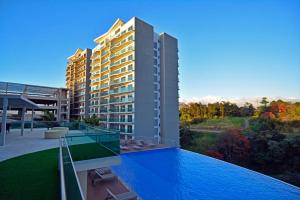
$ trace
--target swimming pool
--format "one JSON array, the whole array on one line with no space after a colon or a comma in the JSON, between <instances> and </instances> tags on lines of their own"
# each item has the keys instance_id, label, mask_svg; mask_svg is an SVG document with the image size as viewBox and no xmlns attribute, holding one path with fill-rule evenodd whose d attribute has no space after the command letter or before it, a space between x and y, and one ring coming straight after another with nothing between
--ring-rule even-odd
<instances>
[{"instance_id":1,"label":"swimming pool","mask_svg":"<svg viewBox=\"0 0 300 200\"><path fill-rule=\"evenodd\" d=\"M300 199L300 189L267 176L218 160L199 154L176 148L121 154L122 164L113 167L114 172L131 188L144 200L176 200L180 199L187 200L209 199L218 200L231 200L235 199L252 200L264 199L281 200L293 200Z\"/></svg>"}]
</instances>

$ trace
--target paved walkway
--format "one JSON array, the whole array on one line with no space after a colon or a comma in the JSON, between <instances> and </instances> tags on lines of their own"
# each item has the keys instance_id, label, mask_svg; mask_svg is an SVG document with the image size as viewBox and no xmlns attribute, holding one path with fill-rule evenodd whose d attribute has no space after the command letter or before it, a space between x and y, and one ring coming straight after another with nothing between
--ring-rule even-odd
<instances>
[{"instance_id":1,"label":"paved walkway","mask_svg":"<svg viewBox=\"0 0 300 200\"><path fill-rule=\"evenodd\" d=\"M7 134L6 139L6 145L4 146L0 146L0 161L1 161L18 156L29 153L43 150L52 148L59 147L59 140L57 139L44 139L44 131L47 129L34 129L31 133L30 129L25 129L24 132L24 136L20 136L20 129L11 129L10 133Z\"/></svg>"}]
</instances>

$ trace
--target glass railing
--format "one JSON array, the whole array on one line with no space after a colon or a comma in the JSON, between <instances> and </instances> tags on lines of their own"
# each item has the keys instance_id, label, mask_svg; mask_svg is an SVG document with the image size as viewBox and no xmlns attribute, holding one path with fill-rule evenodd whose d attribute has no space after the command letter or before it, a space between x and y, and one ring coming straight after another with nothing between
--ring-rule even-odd
<instances>
[{"instance_id":1,"label":"glass railing","mask_svg":"<svg viewBox=\"0 0 300 200\"><path fill-rule=\"evenodd\" d=\"M120 99L116 98L111 98L109 102L112 103L129 103L134 101L134 98L124 98Z\"/></svg>"},{"instance_id":2,"label":"glass railing","mask_svg":"<svg viewBox=\"0 0 300 200\"><path fill-rule=\"evenodd\" d=\"M120 136L118 131L112 131L98 128L94 127L81 123L79 129L83 133L80 135L76 134L70 135L65 135L69 146L72 145L81 145L82 148L77 153L77 148L70 148L71 153L74 160L83 160L90 159L99 158L118 155L120 152L119 142L120 140ZM73 156L73 153L80 155ZM87 146L87 149L83 148ZM87 152L84 153L85 149ZM103 146L105 148L103 151Z\"/></svg>"},{"instance_id":3,"label":"glass railing","mask_svg":"<svg viewBox=\"0 0 300 200\"><path fill-rule=\"evenodd\" d=\"M108 78L108 74L107 74L103 76L102 75L101 80L107 79L105 78Z\"/></svg>"},{"instance_id":4,"label":"glass railing","mask_svg":"<svg viewBox=\"0 0 300 200\"><path fill-rule=\"evenodd\" d=\"M134 112L134 109L109 109L109 112L111 112L115 113L113 112L118 113L123 113L130 112Z\"/></svg>"},{"instance_id":5,"label":"glass railing","mask_svg":"<svg viewBox=\"0 0 300 200\"><path fill-rule=\"evenodd\" d=\"M130 120L122 118L118 119L120 118L109 118L109 122L113 122L128 123L133 123L133 119Z\"/></svg>"},{"instance_id":6,"label":"glass railing","mask_svg":"<svg viewBox=\"0 0 300 200\"><path fill-rule=\"evenodd\" d=\"M109 94L109 92L107 91L106 92L102 92L101 91L100 96L105 96Z\"/></svg>"},{"instance_id":7,"label":"glass railing","mask_svg":"<svg viewBox=\"0 0 300 200\"><path fill-rule=\"evenodd\" d=\"M67 142L65 138L62 138L60 144L60 163L61 183L61 189L62 199L79 200L84 200L83 193L82 193L78 178L74 167L73 161Z\"/></svg>"},{"instance_id":8,"label":"glass railing","mask_svg":"<svg viewBox=\"0 0 300 200\"><path fill-rule=\"evenodd\" d=\"M129 88L121 89L112 90L111 89L110 94L116 94L129 92L133 92L134 90L134 86L133 88Z\"/></svg>"},{"instance_id":9,"label":"glass railing","mask_svg":"<svg viewBox=\"0 0 300 200\"><path fill-rule=\"evenodd\" d=\"M33 121L33 128L50 128L58 126L60 126L60 122L56 121ZM11 129L20 129L22 125L21 121L20 120L17 120L10 122L9 125ZM24 128L31 128L31 121L25 121L24 124Z\"/></svg>"},{"instance_id":10,"label":"glass railing","mask_svg":"<svg viewBox=\"0 0 300 200\"><path fill-rule=\"evenodd\" d=\"M102 68L101 71L102 72L109 70L108 69L108 67L104 67L106 68Z\"/></svg>"}]
</instances>

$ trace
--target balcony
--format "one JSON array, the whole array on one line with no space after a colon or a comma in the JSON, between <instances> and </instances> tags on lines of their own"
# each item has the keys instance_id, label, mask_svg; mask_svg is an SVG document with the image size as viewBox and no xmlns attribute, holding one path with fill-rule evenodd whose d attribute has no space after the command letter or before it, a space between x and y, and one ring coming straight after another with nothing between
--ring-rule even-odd
<instances>
[{"instance_id":1,"label":"balcony","mask_svg":"<svg viewBox=\"0 0 300 200\"><path fill-rule=\"evenodd\" d=\"M100 109L100 113L107 113L109 111L106 109Z\"/></svg>"},{"instance_id":2,"label":"balcony","mask_svg":"<svg viewBox=\"0 0 300 200\"><path fill-rule=\"evenodd\" d=\"M134 91L134 87L130 88L121 88L109 91L111 92L109 93L113 95L116 94L124 93L133 92Z\"/></svg>"},{"instance_id":3,"label":"balcony","mask_svg":"<svg viewBox=\"0 0 300 200\"><path fill-rule=\"evenodd\" d=\"M108 104L108 99L101 99L100 101L100 105L103 104Z\"/></svg>"},{"instance_id":4,"label":"balcony","mask_svg":"<svg viewBox=\"0 0 300 200\"><path fill-rule=\"evenodd\" d=\"M122 79L124 80L118 79L114 80L110 82L110 86L120 84L130 82L135 80L131 78L132 79L127 79L129 78L125 79Z\"/></svg>"},{"instance_id":5,"label":"balcony","mask_svg":"<svg viewBox=\"0 0 300 200\"><path fill-rule=\"evenodd\" d=\"M129 113L134 112L134 109L126 109L112 108L114 109L109 109L109 112L114 113Z\"/></svg>"},{"instance_id":6,"label":"balcony","mask_svg":"<svg viewBox=\"0 0 300 200\"><path fill-rule=\"evenodd\" d=\"M110 68L108 66L103 68L102 67L101 72L104 72L108 70Z\"/></svg>"},{"instance_id":7,"label":"balcony","mask_svg":"<svg viewBox=\"0 0 300 200\"><path fill-rule=\"evenodd\" d=\"M107 122L107 118L100 118L99 121L102 122Z\"/></svg>"},{"instance_id":8,"label":"balcony","mask_svg":"<svg viewBox=\"0 0 300 200\"><path fill-rule=\"evenodd\" d=\"M131 120L123 118L118 119L120 118L109 118L109 122L114 123L133 123L133 119Z\"/></svg>"},{"instance_id":9,"label":"balcony","mask_svg":"<svg viewBox=\"0 0 300 200\"><path fill-rule=\"evenodd\" d=\"M130 103L134 101L134 98L121 98L123 99L115 98L111 98L109 102L110 102L110 104L125 103Z\"/></svg>"},{"instance_id":10,"label":"balcony","mask_svg":"<svg viewBox=\"0 0 300 200\"><path fill-rule=\"evenodd\" d=\"M103 92L102 93L101 91L100 96L105 96L109 95L109 92L107 91Z\"/></svg>"}]
</instances>

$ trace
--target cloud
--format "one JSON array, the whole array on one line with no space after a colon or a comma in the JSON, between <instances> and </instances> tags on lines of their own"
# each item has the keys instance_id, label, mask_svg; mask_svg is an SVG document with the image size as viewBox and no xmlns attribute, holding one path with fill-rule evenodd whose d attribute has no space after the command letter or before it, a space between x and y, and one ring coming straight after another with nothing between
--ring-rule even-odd
<instances>
[{"instance_id":1,"label":"cloud","mask_svg":"<svg viewBox=\"0 0 300 200\"><path fill-rule=\"evenodd\" d=\"M260 105L260 102L263 97L264 96L248 97L234 97L230 98L218 96L214 96L208 95L209 96L197 97L193 97L190 99L180 99L180 102L186 103L193 102L201 102L202 104L215 103L215 102L228 101L234 103L235 103L239 106L241 106L248 102L252 104L256 107ZM279 97L267 97L268 101L278 100L280 99L284 101L293 102L300 102L300 98L294 97L283 97L277 96Z\"/></svg>"}]
</instances>

